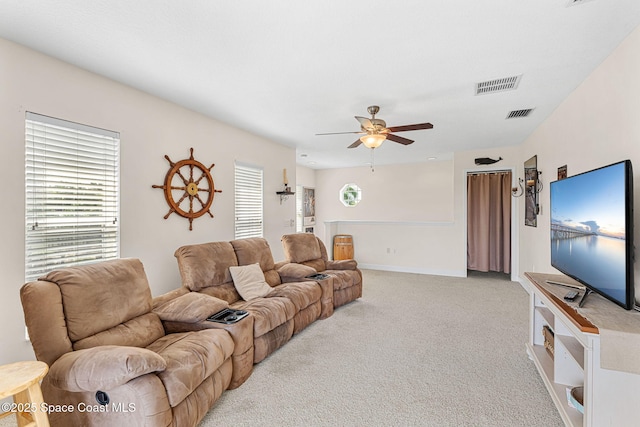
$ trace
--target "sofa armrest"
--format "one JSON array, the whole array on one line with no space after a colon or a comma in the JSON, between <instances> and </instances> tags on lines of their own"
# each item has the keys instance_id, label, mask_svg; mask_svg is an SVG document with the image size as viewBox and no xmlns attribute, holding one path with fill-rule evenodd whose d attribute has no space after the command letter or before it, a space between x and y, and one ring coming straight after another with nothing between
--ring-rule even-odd
<instances>
[{"instance_id":1,"label":"sofa armrest","mask_svg":"<svg viewBox=\"0 0 640 427\"><path fill-rule=\"evenodd\" d=\"M152 305L154 309L166 303L167 302L186 294L190 292L188 288L182 287L175 289L166 293L153 298Z\"/></svg>"},{"instance_id":2,"label":"sofa armrest","mask_svg":"<svg viewBox=\"0 0 640 427\"><path fill-rule=\"evenodd\" d=\"M327 270L357 270L357 261L353 259L347 260L330 260L325 262Z\"/></svg>"},{"instance_id":3,"label":"sofa armrest","mask_svg":"<svg viewBox=\"0 0 640 427\"><path fill-rule=\"evenodd\" d=\"M274 264L274 270L278 270L283 266L290 263L289 261L283 260L284 261L279 261Z\"/></svg>"},{"instance_id":4,"label":"sofa armrest","mask_svg":"<svg viewBox=\"0 0 640 427\"><path fill-rule=\"evenodd\" d=\"M297 282L303 280L309 280L304 278L310 275L317 274L316 269L302 264L292 263L285 263L278 268L277 271L283 283L292 282Z\"/></svg>"},{"instance_id":5,"label":"sofa armrest","mask_svg":"<svg viewBox=\"0 0 640 427\"><path fill-rule=\"evenodd\" d=\"M229 307L226 301L208 295L197 292L188 292L188 293L168 301L160 306L154 308L153 312L157 314L162 321L169 321L189 323L196 323L204 320L211 315Z\"/></svg>"},{"instance_id":6,"label":"sofa armrest","mask_svg":"<svg viewBox=\"0 0 640 427\"><path fill-rule=\"evenodd\" d=\"M48 375L50 382L57 388L72 392L78 392L103 390L109 390L124 384L133 379L149 373L164 371L167 365L165 360L158 354L150 350L136 347L107 345L65 353L50 367Z\"/></svg>"}]
</instances>

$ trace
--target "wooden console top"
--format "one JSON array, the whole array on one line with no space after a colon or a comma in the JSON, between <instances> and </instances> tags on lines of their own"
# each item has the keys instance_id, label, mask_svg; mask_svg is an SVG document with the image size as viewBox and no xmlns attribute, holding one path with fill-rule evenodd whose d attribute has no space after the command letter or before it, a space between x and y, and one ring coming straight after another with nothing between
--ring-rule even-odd
<instances>
[{"instance_id":1,"label":"wooden console top","mask_svg":"<svg viewBox=\"0 0 640 427\"><path fill-rule=\"evenodd\" d=\"M549 299L558 309L562 311L569 320L581 331L585 333L599 334L598 328L591 322L577 312L575 308L564 301L560 295L569 291L555 285L550 285L545 282L548 280L574 284L582 286L570 278L563 275L539 273L532 273L526 272L525 275L535 287Z\"/></svg>"}]
</instances>

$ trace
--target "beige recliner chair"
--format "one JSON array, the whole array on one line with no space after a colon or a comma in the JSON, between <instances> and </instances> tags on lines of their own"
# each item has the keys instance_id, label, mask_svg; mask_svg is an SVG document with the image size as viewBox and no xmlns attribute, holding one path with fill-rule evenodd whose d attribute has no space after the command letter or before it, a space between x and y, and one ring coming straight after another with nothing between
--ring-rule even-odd
<instances>
[{"instance_id":1,"label":"beige recliner chair","mask_svg":"<svg viewBox=\"0 0 640 427\"><path fill-rule=\"evenodd\" d=\"M194 332L166 334L159 316L152 311L152 297L142 263L136 259L120 259L101 263L55 270L37 281L25 284L20 291L27 327L36 358L47 363L51 368L42 383L44 400L55 409L49 415L51 426L195 426L229 385L232 374L231 356L234 350L234 342L226 330L210 329Z\"/></svg>"},{"instance_id":2,"label":"beige recliner chair","mask_svg":"<svg viewBox=\"0 0 640 427\"><path fill-rule=\"evenodd\" d=\"M298 233L281 236L285 257L288 262L300 264L309 267L307 274L315 272L329 275L333 277L333 307L338 307L362 297L362 272L358 269L356 260L329 260L324 243L312 233Z\"/></svg>"}]
</instances>

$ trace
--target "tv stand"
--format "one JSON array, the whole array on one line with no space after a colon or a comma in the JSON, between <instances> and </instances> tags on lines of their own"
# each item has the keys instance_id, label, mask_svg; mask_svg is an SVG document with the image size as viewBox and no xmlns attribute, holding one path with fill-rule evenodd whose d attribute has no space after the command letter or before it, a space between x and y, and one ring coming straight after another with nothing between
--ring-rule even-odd
<instances>
[{"instance_id":1,"label":"tv stand","mask_svg":"<svg viewBox=\"0 0 640 427\"><path fill-rule=\"evenodd\" d=\"M637 412L640 407L640 375L601 367L600 358L601 341L598 326L581 315L575 308L564 301L562 295L563 291L554 289L548 282L571 283L572 279L565 276L539 273L524 273L530 284L530 299L529 310L530 326L527 350L537 369L565 424L572 427L583 426L595 427L604 426L624 426L637 425ZM566 391L578 386L584 386L584 415L569 405ZM612 312L617 316L621 315L633 322L639 322L637 313L628 312L602 298L606 303L610 303ZM550 330L554 335L549 338ZM545 348L545 334L547 341Z\"/></svg>"},{"instance_id":2,"label":"tv stand","mask_svg":"<svg viewBox=\"0 0 640 427\"><path fill-rule=\"evenodd\" d=\"M570 283L562 282L551 280L545 280L545 284L546 283L553 285L562 286L574 289L580 290L584 290L586 288L583 286L577 285Z\"/></svg>"}]
</instances>

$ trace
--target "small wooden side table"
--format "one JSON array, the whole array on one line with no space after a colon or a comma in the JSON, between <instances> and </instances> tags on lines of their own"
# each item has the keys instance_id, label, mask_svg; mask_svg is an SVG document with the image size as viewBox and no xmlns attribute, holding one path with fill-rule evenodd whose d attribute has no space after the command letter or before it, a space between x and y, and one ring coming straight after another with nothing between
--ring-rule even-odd
<instances>
[{"instance_id":1,"label":"small wooden side table","mask_svg":"<svg viewBox=\"0 0 640 427\"><path fill-rule=\"evenodd\" d=\"M13 395L14 404L3 404L3 409L0 413L0 419L14 413L16 416L19 427L49 427L49 422L40 386L40 380L48 373L48 367L46 363L38 361L24 361L0 366L0 400Z\"/></svg>"}]
</instances>

